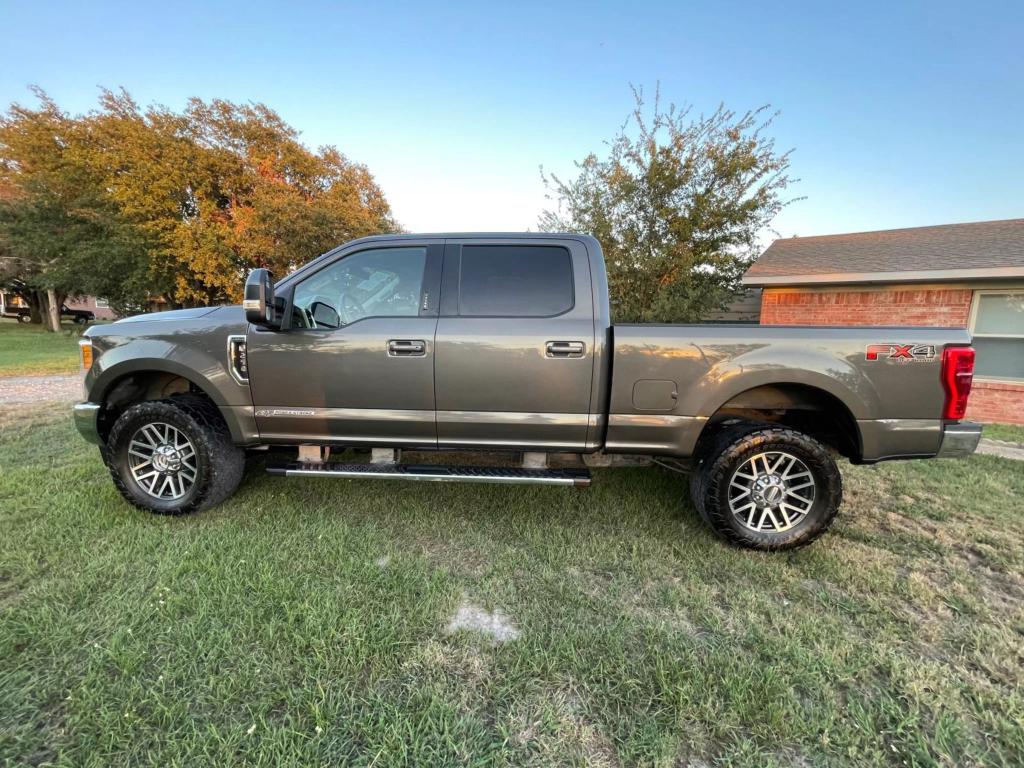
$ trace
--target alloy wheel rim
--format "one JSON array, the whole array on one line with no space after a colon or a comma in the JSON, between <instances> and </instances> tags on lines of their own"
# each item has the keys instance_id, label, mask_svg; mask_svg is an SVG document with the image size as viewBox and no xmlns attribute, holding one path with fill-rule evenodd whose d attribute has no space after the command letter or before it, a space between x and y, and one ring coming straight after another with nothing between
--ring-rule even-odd
<instances>
[{"instance_id":1,"label":"alloy wheel rim","mask_svg":"<svg viewBox=\"0 0 1024 768\"><path fill-rule=\"evenodd\" d=\"M145 494L162 501L172 501L184 497L195 483L197 475L195 447L182 431L167 423L159 422L145 425L136 431L129 444L129 467L133 478Z\"/></svg>"},{"instance_id":2,"label":"alloy wheel rim","mask_svg":"<svg viewBox=\"0 0 1024 768\"><path fill-rule=\"evenodd\" d=\"M790 530L801 522L813 507L816 491L816 482L813 474L804 462L792 454L782 451L765 451L751 456L736 469L729 482L728 499L730 511L743 526L757 533L779 533Z\"/></svg>"}]
</instances>

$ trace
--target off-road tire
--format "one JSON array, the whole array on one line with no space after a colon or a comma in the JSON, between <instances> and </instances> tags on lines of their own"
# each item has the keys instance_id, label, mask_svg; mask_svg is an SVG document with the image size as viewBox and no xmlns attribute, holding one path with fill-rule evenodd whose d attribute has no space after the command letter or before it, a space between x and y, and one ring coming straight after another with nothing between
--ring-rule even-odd
<instances>
[{"instance_id":1,"label":"off-road tire","mask_svg":"<svg viewBox=\"0 0 1024 768\"><path fill-rule=\"evenodd\" d=\"M747 423L723 428L698 448L690 488L694 507L715 533L731 543L747 548L770 551L798 548L807 545L826 532L834 520L842 500L842 477L830 451L808 435L785 427ZM734 472L752 456L765 451L782 451L799 458L811 473L816 484L814 501L808 513L793 527L784 531L754 531L743 524L731 511L728 500L728 487Z\"/></svg>"},{"instance_id":2,"label":"off-road tire","mask_svg":"<svg viewBox=\"0 0 1024 768\"><path fill-rule=\"evenodd\" d=\"M130 407L121 414L112 427L101 453L116 486L125 499L135 506L158 514L177 515L204 510L221 503L235 491L243 475L245 464L245 452L232 443L229 430L219 411L210 401L197 395L183 394L160 400L143 402ZM134 434L147 423L166 423L181 431L191 442L196 452L196 478L191 488L179 499L156 499L141 488L128 468L128 446Z\"/></svg>"},{"instance_id":3,"label":"off-road tire","mask_svg":"<svg viewBox=\"0 0 1024 768\"><path fill-rule=\"evenodd\" d=\"M709 460L719 455L734 442L745 435L764 429L769 429L775 426L768 422L734 421L735 422L718 425L708 437L702 438L696 447L692 460L692 471L689 481L690 498L693 506L705 523L711 524L706 512L704 502L708 477L706 469Z\"/></svg>"},{"instance_id":4,"label":"off-road tire","mask_svg":"<svg viewBox=\"0 0 1024 768\"><path fill-rule=\"evenodd\" d=\"M18 321L21 323L28 324L32 322L31 314L20 314L18 317Z\"/></svg>"}]
</instances>

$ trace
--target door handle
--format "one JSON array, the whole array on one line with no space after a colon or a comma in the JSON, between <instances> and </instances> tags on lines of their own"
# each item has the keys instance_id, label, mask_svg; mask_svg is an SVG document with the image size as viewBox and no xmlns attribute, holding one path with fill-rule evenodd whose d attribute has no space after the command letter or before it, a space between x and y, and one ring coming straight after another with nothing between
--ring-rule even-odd
<instances>
[{"instance_id":1,"label":"door handle","mask_svg":"<svg viewBox=\"0 0 1024 768\"><path fill-rule=\"evenodd\" d=\"M425 341L421 340L389 340L387 344L387 351L389 356L424 356L426 349Z\"/></svg>"},{"instance_id":2,"label":"door handle","mask_svg":"<svg viewBox=\"0 0 1024 768\"><path fill-rule=\"evenodd\" d=\"M546 353L547 357L556 358L577 358L582 357L585 351L585 344L580 341L550 341L546 343Z\"/></svg>"}]
</instances>

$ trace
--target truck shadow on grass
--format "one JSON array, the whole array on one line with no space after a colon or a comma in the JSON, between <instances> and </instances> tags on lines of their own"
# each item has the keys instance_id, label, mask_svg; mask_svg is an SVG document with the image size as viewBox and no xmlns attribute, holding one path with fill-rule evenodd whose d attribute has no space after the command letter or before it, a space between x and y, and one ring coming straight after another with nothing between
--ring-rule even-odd
<instances>
[{"instance_id":1,"label":"truck shadow on grass","mask_svg":"<svg viewBox=\"0 0 1024 768\"><path fill-rule=\"evenodd\" d=\"M594 483L588 488L563 488L332 479L289 480L262 476L262 460L255 459L240 490L247 505L267 496L279 500L281 514L316 517L389 530L395 542L421 543L425 554L435 549L449 550L452 541L468 542L484 550L515 549L531 555L563 560L574 552L602 551L641 543L669 554L688 541L699 540L702 546L720 547L690 504L687 477L655 466L612 470L594 470ZM587 539L587 547L580 549L582 538ZM348 460L360 458L349 451Z\"/></svg>"}]
</instances>

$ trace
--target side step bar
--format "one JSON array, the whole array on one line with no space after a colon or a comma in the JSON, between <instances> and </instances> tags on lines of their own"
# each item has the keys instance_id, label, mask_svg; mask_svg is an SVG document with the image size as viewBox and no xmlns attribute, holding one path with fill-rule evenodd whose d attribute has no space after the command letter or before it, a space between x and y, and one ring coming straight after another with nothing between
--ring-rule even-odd
<instances>
[{"instance_id":1,"label":"side step bar","mask_svg":"<svg viewBox=\"0 0 1024 768\"><path fill-rule=\"evenodd\" d=\"M527 469L515 467L446 466L438 465L379 465L355 463L313 463L291 462L282 464L267 464L267 473L292 477L310 477L361 478L445 482L469 482L507 484L532 484L574 486L590 486L591 476L589 469Z\"/></svg>"}]
</instances>

